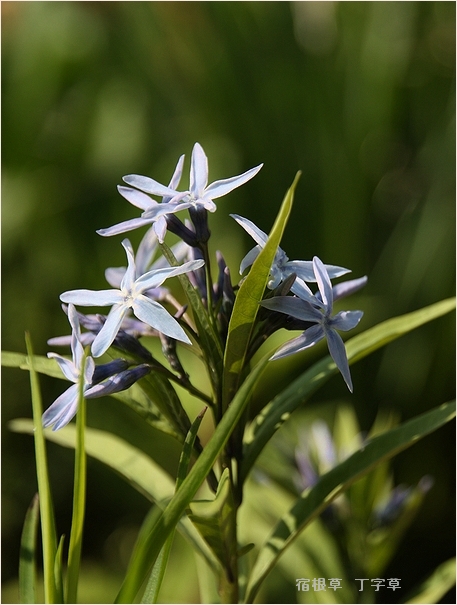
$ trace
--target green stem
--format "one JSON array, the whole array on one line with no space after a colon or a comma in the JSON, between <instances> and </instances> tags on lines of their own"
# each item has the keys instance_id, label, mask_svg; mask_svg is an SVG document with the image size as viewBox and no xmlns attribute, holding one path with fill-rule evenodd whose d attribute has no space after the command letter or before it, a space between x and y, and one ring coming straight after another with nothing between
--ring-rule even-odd
<instances>
[{"instance_id":1,"label":"green stem","mask_svg":"<svg viewBox=\"0 0 457 605\"><path fill-rule=\"evenodd\" d=\"M81 376L79 382L78 405L76 428L75 466L74 483L73 510L69 548L68 565L66 588L66 603L77 603L77 594L81 556L85 512L86 492L86 469L87 463L85 446L86 403L84 397L84 371L81 371ZM87 348L83 362L83 369L85 366L88 352Z\"/></svg>"}]
</instances>

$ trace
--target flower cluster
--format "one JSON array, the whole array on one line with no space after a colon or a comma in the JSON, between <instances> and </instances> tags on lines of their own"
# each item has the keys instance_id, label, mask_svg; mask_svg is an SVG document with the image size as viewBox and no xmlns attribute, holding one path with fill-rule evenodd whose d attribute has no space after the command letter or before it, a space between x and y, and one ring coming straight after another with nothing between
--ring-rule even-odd
<instances>
[{"instance_id":1,"label":"flower cluster","mask_svg":"<svg viewBox=\"0 0 457 605\"><path fill-rule=\"evenodd\" d=\"M184 155L180 157L169 184L163 185L149 177L133 174L122 177L127 186L118 186L119 193L129 202L142 211L140 216L96 232L103 236L112 236L146 226L148 230L135 253L128 238L121 242L127 256L127 266L106 269L105 276L111 288L96 291L81 289L64 292L60 297L72 328L72 336L50 339L52 345L71 344L72 361L53 353L49 354L60 366L66 378L75 383L49 407L43 417L44 425L59 429L70 421L76 413L79 377L84 376L84 398L94 398L122 390L158 368L170 378L195 391L176 354L177 341L189 345L199 342L199 335L186 312L186 306L179 304L163 284L169 278L185 275L199 294L210 321L215 326L223 349L237 288L232 285L230 272L221 253L216 253L219 271L217 281L212 283L208 245L209 237L208 215L217 209L214 201L249 181L260 171L261 164L239 175L208 184L208 159L200 144L196 143L192 151L188 189L179 190L184 164ZM277 359L308 348L325 337L332 357L351 391L352 385L344 344L338 332L353 329L363 316L361 311L342 311L333 316L333 302L357 290L365 284L366 277L333 286L330 280L348 273L348 269L333 265L325 265L316 257L311 261L289 260L282 248L278 248L270 272L268 288L259 313L258 330L250 348L250 356L273 331L282 327L303 330L303 334L280 348L271 359ZM241 261L240 274L251 266L269 237L249 220L238 215L230 215L255 241L256 245ZM163 351L173 371L166 370L138 340L143 336L155 336L161 339ZM96 366L94 360L111 351L111 347L121 351L128 359L118 358L107 364ZM96 314L84 315L76 311L75 307L111 307L107 315ZM168 229L182 240L169 251L164 243ZM183 221L176 215L182 211L188 211L188 219ZM83 356L83 346L90 346L91 356ZM308 283L317 283L318 291L313 294ZM156 259L156 253L161 246L165 255ZM174 307L174 316L166 307ZM86 327L87 332L81 333L80 326Z\"/></svg>"}]
</instances>

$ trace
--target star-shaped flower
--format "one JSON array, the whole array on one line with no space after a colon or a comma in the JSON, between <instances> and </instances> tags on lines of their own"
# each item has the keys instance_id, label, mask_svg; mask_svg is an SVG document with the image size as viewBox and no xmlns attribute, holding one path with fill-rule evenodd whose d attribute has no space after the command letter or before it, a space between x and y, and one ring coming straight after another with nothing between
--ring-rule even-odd
<instances>
[{"instance_id":1,"label":"star-shaped flower","mask_svg":"<svg viewBox=\"0 0 457 605\"><path fill-rule=\"evenodd\" d=\"M112 306L105 323L92 343L92 353L94 357L99 357L109 348L115 338L123 320L130 308L138 319L170 337L190 344L190 341L181 326L166 310L162 305L145 295L148 290L159 287L167 278L182 274L200 268L205 262L201 260L188 262L178 267L170 267L152 270L138 277L136 269L133 251L130 241L126 238L122 243L127 255L128 266L120 285L120 289L114 289L97 291L81 289L64 292L59 298L64 302L85 306Z\"/></svg>"},{"instance_id":2,"label":"star-shaped flower","mask_svg":"<svg viewBox=\"0 0 457 605\"><path fill-rule=\"evenodd\" d=\"M161 256L153 262L152 261L158 249L158 238L152 226L145 234L138 247L135 257L135 268L136 266L135 279L149 271L159 269L170 266L165 257ZM110 285L115 288L119 288L126 271L126 267L111 267L105 270L105 278ZM172 252L178 261L182 261L189 253L189 246L183 242L179 242L171 248ZM165 298L168 293L168 289L164 287L157 288L148 290L145 294L149 297L158 300Z\"/></svg>"},{"instance_id":3,"label":"star-shaped flower","mask_svg":"<svg viewBox=\"0 0 457 605\"><path fill-rule=\"evenodd\" d=\"M263 164L253 168L240 175L216 181L208 186L208 159L200 143L195 143L192 152L190 174L190 190L182 193L171 187L165 187L151 178L134 174L125 176L123 180L137 189L149 194L167 196L171 199L166 203L155 205L145 209L142 215L143 219L151 219L156 221L171 213L175 213L186 208L202 208L213 213L216 209L216 205L212 200L223 196L252 179L260 170Z\"/></svg>"},{"instance_id":4,"label":"star-shaped flower","mask_svg":"<svg viewBox=\"0 0 457 605\"><path fill-rule=\"evenodd\" d=\"M305 300L310 299L313 294L305 282L315 282L316 278L313 269L313 265L312 261L302 261L300 260L290 261L282 248L278 247L270 272L270 279L267 285L269 289L274 289L290 275L295 274L296 278L291 288L291 291ZM240 275L253 263L268 240L268 235L261 230L250 220L235 214L230 215L258 244L242 259L240 267ZM331 278L336 278L351 271L343 267L329 265L325 265L326 270Z\"/></svg>"},{"instance_id":5,"label":"star-shaped flower","mask_svg":"<svg viewBox=\"0 0 457 605\"><path fill-rule=\"evenodd\" d=\"M143 213L141 217L128 220L108 228L97 230L98 234L104 236L111 236L130 231L143 226L153 224L153 228L160 242L163 243L167 228L167 223L164 215L150 218L144 216L144 213L157 207L171 203L173 204L177 202L188 195L188 191L180 193L175 190L179 185L182 174L185 155L182 155L179 159L176 167L168 187L158 184L155 190L157 195L163 196L161 204L144 193L130 187L118 186L119 193L133 205L141 209Z\"/></svg>"},{"instance_id":6,"label":"star-shaped flower","mask_svg":"<svg viewBox=\"0 0 457 605\"><path fill-rule=\"evenodd\" d=\"M318 257L313 257L313 270L320 293L311 299L307 296L306 300L292 296L285 296L275 297L262 301L261 305L269 309L285 313L300 320L317 324L304 331L302 335L290 341L278 349L271 359L278 359L301 351L312 346L326 337L330 354L342 375L350 391L353 391L352 382L344 343L337 331L347 331L355 327L363 316L363 311L341 311L332 317L333 305L335 294L326 267ZM339 289L338 298L360 288L367 279L362 278L358 280L351 280L352 285Z\"/></svg>"},{"instance_id":7,"label":"star-shaped flower","mask_svg":"<svg viewBox=\"0 0 457 605\"><path fill-rule=\"evenodd\" d=\"M56 360L60 367L65 377L73 383L65 392L61 394L45 412L42 417L42 423L45 428L52 425L54 431L59 429L66 425L75 415L77 410L78 394L78 383L82 373L84 376L84 391L91 385L95 367L94 360L89 355L86 359L85 368L82 367L84 358L84 348L80 341L81 335L79 322L76 310L73 305L69 305L68 312L69 321L72 328L71 348L72 354L72 361L52 352L48 353L48 358L52 358Z\"/></svg>"}]
</instances>

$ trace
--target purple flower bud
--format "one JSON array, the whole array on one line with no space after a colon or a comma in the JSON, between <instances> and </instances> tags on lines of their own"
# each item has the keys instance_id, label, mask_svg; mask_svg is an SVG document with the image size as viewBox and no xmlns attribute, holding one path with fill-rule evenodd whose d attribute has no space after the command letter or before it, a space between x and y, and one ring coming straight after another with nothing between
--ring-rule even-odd
<instances>
[{"instance_id":1,"label":"purple flower bud","mask_svg":"<svg viewBox=\"0 0 457 605\"><path fill-rule=\"evenodd\" d=\"M203 207L201 206L189 207L189 215L193 224L195 228L195 232L196 238L198 242L203 244L209 241L210 235L210 231L208 225L208 211Z\"/></svg>"},{"instance_id":2,"label":"purple flower bud","mask_svg":"<svg viewBox=\"0 0 457 605\"><path fill-rule=\"evenodd\" d=\"M147 364L142 364L134 368L123 371L109 378L105 381L91 387L85 391L84 396L88 399L101 397L126 390L128 388L151 371L151 367Z\"/></svg>"},{"instance_id":3,"label":"purple flower bud","mask_svg":"<svg viewBox=\"0 0 457 605\"><path fill-rule=\"evenodd\" d=\"M117 373L124 371L130 367L131 363L123 359L119 358L110 362L96 366L95 367L92 379L92 384L96 384Z\"/></svg>"},{"instance_id":4,"label":"purple flower bud","mask_svg":"<svg viewBox=\"0 0 457 605\"><path fill-rule=\"evenodd\" d=\"M175 215L170 213L166 218L166 221L168 230L176 235L181 239L188 245L192 247L197 247L199 243L197 238L195 232L190 229L179 219Z\"/></svg>"}]
</instances>

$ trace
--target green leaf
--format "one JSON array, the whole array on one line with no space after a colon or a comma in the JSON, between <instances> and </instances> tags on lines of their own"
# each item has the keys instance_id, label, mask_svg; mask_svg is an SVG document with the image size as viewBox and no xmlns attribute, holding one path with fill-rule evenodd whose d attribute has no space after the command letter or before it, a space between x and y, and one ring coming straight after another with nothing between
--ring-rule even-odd
<instances>
[{"instance_id":1,"label":"green leaf","mask_svg":"<svg viewBox=\"0 0 457 605\"><path fill-rule=\"evenodd\" d=\"M240 473L243 482L258 456L272 436L296 408L303 403L334 374L338 371L335 364L330 356L326 356L294 381L271 401L253 421L246 432L244 439L244 454ZM348 359L351 364L361 359L397 338L418 327L449 312L455 308L455 298L451 298L439 302L414 312L385 321L369 329L346 342L346 348Z\"/></svg>"},{"instance_id":2,"label":"green leaf","mask_svg":"<svg viewBox=\"0 0 457 605\"><path fill-rule=\"evenodd\" d=\"M405 602L407 604L430 604L439 603L441 599L456 583L456 561L453 557L436 568L436 569L426 581L422 583L420 587L416 590L414 595Z\"/></svg>"},{"instance_id":3,"label":"green leaf","mask_svg":"<svg viewBox=\"0 0 457 605\"><path fill-rule=\"evenodd\" d=\"M166 539L178 522L200 486L210 471L217 458L227 442L234 428L245 410L255 385L266 365L268 359L264 357L251 372L237 393L228 409L217 426L214 433L178 491L160 516L153 528L149 537L151 548L149 554L149 565L153 565ZM115 602L119 603L132 603L144 579L144 577L129 578L129 582L124 583Z\"/></svg>"},{"instance_id":4,"label":"green leaf","mask_svg":"<svg viewBox=\"0 0 457 605\"><path fill-rule=\"evenodd\" d=\"M38 375L35 369L35 362L30 337L26 333L26 343L28 354L25 363L30 372L33 415L32 432L34 437L38 487L40 502L40 510L43 556L45 603L63 603L63 597L55 583L54 567L57 549L57 542L54 516L48 471L46 449L41 417L42 417L42 402Z\"/></svg>"},{"instance_id":5,"label":"green leaf","mask_svg":"<svg viewBox=\"0 0 457 605\"><path fill-rule=\"evenodd\" d=\"M36 579L36 544L39 516L39 495L35 494L31 504L27 511L23 528L21 539L19 570L19 603L24 604L36 603L36 591L35 587Z\"/></svg>"},{"instance_id":6,"label":"green leaf","mask_svg":"<svg viewBox=\"0 0 457 605\"><path fill-rule=\"evenodd\" d=\"M173 532L168 538L158 556L151 572L145 591L141 600L141 604L158 603L160 589L165 573L167 564L173 541L174 533Z\"/></svg>"},{"instance_id":7,"label":"green leaf","mask_svg":"<svg viewBox=\"0 0 457 605\"><path fill-rule=\"evenodd\" d=\"M161 586L163 581L174 537L174 530L168 537L152 569L141 603L157 603ZM176 484L176 489L178 489L187 475L191 459L194 444L198 431L207 408L206 406L198 416L194 420L185 440L178 465L178 470ZM147 560L146 556L139 558L134 556L132 560L140 560L144 566ZM130 568L127 573L131 573Z\"/></svg>"},{"instance_id":8,"label":"green leaf","mask_svg":"<svg viewBox=\"0 0 457 605\"><path fill-rule=\"evenodd\" d=\"M421 438L437 429L455 417L455 401L442 405L368 441L363 448L322 476L312 488L306 490L277 524L270 537L261 549L251 574L247 592L247 602L252 602L261 584L278 559L309 522L322 512L334 498L351 484L371 470L380 463L392 457L415 443Z\"/></svg>"},{"instance_id":9,"label":"green leaf","mask_svg":"<svg viewBox=\"0 0 457 605\"><path fill-rule=\"evenodd\" d=\"M86 402L84 398L84 383L85 379L83 370L81 371L78 383L78 402L76 424L76 437L74 483L73 506L66 583L66 603L77 603L77 593L79 577L85 512L86 492L86 462L85 439L86 411ZM88 354L88 349L86 349L81 367L85 367Z\"/></svg>"},{"instance_id":10,"label":"green leaf","mask_svg":"<svg viewBox=\"0 0 457 605\"><path fill-rule=\"evenodd\" d=\"M33 355L33 363L35 371L55 378L66 379L59 367L55 359L49 359L43 356ZM19 353L6 351L2 351L1 358L1 365L7 367L16 367L25 370L30 370L29 356Z\"/></svg>"},{"instance_id":11,"label":"green leaf","mask_svg":"<svg viewBox=\"0 0 457 605\"><path fill-rule=\"evenodd\" d=\"M159 465L143 452L118 437L107 432L87 427L85 433L85 448L87 454L103 463L116 472L140 493L152 502L161 504L173 496L175 485L173 480ZM204 541L186 517L179 522L178 530L186 538L196 551L204 557L211 568L217 570L219 565ZM44 435L47 439L64 447L75 448L76 440L76 430L74 424L70 424L58 431L44 429ZM28 419L15 419L9 423L10 430L21 433L33 434L33 423Z\"/></svg>"},{"instance_id":12,"label":"green leaf","mask_svg":"<svg viewBox=\"0 0 457 605\"><path fill-rule=\"evenodd\" d=\"M56 554L54 565L54 576L58 594L64 594L63 581L63 550L65 537L63 534L60 539ZM69 603L71 601L65 600Z\"/></svg>"},{"instance_id":13,"label":"green leaf","mask_svg":"<svg viewBox=\"0 0 457 605\"><path fill-rule=\"evenodd\" d=\"M186 437L180 457L177 474L176 485L176 490L178 490L188 473L192 455L194 445L201 423L208 408L206 407L197 415L192 424Z\"/></svg>"},{"instance_id":14,"label":"green leaf","mask_svg":"<svg viewBox=\"0 0 457 605\"><path fill-rule=\"evenodd\" d=\"M272 264L283 234L292 206L295 189L301 174L299 171L286 194L266 244L254 262L247 276L241 285L237 294L230 320L224 358L223 389L223 410L228 406L239 386L246 355L255 320L269 277Z\"/></svg>"},{"instance_id":15,"label":"green leaf","mask_svg":"<svg viewBox=\"0 0 457 605\"><path fill-rule=\"evenodd\" d=\"M197 528L221 563L225 568L232 555L230 542L227 535L229 518L233 510L233 500L231 496L229 469L225 468L220 480L218 490L213 500L203 500L191 502L189 506L191 512L188 516Z\"/></svg>"}]
</instances>

